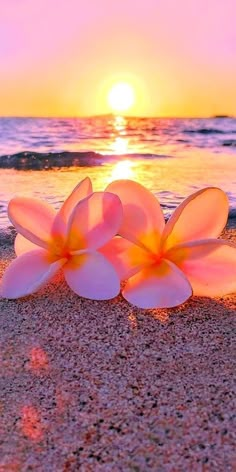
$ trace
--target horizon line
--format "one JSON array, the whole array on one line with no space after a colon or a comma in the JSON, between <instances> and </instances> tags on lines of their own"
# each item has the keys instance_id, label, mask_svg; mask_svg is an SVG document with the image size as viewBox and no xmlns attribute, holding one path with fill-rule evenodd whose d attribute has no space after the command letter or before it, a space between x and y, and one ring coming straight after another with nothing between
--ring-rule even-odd
<instances>
[{"instance_id":1,"label":"horizon line","mask_svg":"<svg viewBox=\"0 0 236 472\"><path fill-rule=\"evenodd\" d=\"M198 115L190 116L184 115L180 116L170 115L152 115L148 116L144 115L129 115L110 113L103 113L105 114L85 115L81 116L77 115L61 115L63 116L57 115L0 115L0 118L4 118L17 119L17 118L22 119L26 118L27 119L84 119L97 118L120 117L130 119L189 119L213 119L236 118L236 114L234 115L223 114L205 115Z\"/></svg>"}]
</instances>

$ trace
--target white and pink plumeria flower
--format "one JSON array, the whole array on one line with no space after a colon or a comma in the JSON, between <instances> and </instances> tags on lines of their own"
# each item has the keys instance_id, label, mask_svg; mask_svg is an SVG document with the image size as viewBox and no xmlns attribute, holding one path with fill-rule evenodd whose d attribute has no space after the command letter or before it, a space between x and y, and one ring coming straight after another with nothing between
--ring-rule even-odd
<instances>
[{"instance_id":1,"label":"white and pink plumeria flower","mask_svg":"<svg viewBox=\"0 0 236 472\"><path fill-rule=\"evenodd\" d=\"M221 189L210 187L196 192L183 201L165 225L164 217L158 201L153 194L138 183L128 180L113 181L106 190L118 195L123 205L123 222L119 231L119 236L115 238L102 249L103 254L107 256L117 269L121 279L128 280L123 291L124 298L135 306L142 308L167 308L179 305L187 300L192 294L209 297L225 295L236 291L236 247L227 241L217 239L226 224L228 215L228 200L226 195Z\"/></svg>"},{"instance_id":2,"label":"white and pink plumeria flower","mask_svg":"<svg viewBox=\"0 0 236 472\"><path fill-rule=\"evenodd\" d=\"M34 293L48 282L60 268L63 268L65 278L69 286L77 294L88 299L104 300L114 298L120 292L120 280L114 267L98 249L109 241L117 234L122 221L122 206L118 196L107 192L98 192L92 193L92 187L90 179L86 177L74 190L58 212L47 204L35 199L16 197L10 201L8 209L9 218L18 232L15 242L15 250L17 257L6 270L1 283L1 295L6 298L14 299Z\"/></svg>"}]
</instances>

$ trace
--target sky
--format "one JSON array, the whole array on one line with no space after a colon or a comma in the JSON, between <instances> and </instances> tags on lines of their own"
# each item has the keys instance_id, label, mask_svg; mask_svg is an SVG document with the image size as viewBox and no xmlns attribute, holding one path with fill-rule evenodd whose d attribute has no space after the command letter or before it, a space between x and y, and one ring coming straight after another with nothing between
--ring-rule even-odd
<instances>
[{"instance_id":1,"label":"sky","mask_svg":"<svg viewBox=\"0 0 236 472\"><path fill-rule=\"evenodd\" d=\"M134 89L135 103L125 114L140 116L209 116L217 114L236 115L236 0L0 0L0 116L88 116L112 112L107 98L111 87L119 81L127 83Z\"/></svg>"}]
</instances>

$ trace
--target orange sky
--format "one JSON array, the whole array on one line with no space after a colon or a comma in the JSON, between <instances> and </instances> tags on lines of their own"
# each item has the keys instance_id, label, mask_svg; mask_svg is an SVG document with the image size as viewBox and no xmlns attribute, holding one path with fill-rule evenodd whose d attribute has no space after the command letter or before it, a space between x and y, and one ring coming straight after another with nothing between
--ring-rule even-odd
<instances>
[{"instance_id":1,"label":"orange sky","mask_svg":"<svg viewBox=\"0 0 236 472\"><path fill-rule=\"evenodd\" d=\"M109 113L110 109L107 98L111 86L118 81L126 81L134 87L136 102L126 114L149 116L207 116L215 114L236 114L236 30L235 26L236 8L235 0L113 0L0 0L0 115L22 116L78 116Z\"/></svg>"}]
</instances>

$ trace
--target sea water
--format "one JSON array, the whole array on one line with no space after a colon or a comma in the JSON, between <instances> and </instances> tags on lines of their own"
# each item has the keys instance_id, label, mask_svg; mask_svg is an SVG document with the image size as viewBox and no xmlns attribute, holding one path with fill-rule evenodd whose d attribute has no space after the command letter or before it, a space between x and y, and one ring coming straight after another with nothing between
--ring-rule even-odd
<instances>
[{"instance_id":1,"label":"sea water","mask_svg":"<svg viewBox=\"0 0 236 472\"><path fill-rule=\"evenodd\" d=\"M203 119L149 118L130 118L118 116L105 116L101 117L75 118L0 118L0 227L9 225L6 211L8 202L14 195L22 195L45 199L57 208L77 183L87 175L91 177L95 190L103 190L109 182L116 179L127 178L138 181L154 192L159 199L165 214L169 216L177 205L188 195L198 189L208 186L217 186L226 191L230 202L230 215L233 220L236 213L236 118L222 117Z\"/></svg>"}]
</instances>

